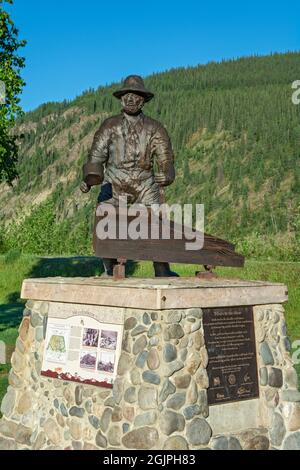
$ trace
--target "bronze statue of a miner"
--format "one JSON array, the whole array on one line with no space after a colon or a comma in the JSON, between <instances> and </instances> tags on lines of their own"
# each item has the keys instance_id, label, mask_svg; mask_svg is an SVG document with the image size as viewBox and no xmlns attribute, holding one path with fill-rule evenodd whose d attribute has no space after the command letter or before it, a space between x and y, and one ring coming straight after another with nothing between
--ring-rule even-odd
<instances>
[{"instance_id":1,"label":"bronze statue of a miner","mask_svg":"<svg viewBox=\"0 0 300 470\"><path fill-rule=\"evenodd\" d=\"M171 143L166 129L157 121L143 114L142 109L144 104L152 99L154 95L145 88L142 78L136 75L130 75L125 80L121 89L112 94L122 102L122 110L121 114L106 119L95 134L93 143L89 154L87 163L83 166L83 181L81 185L81 192L88 192L93 185L102 184L98 202L107 202L118 206L119 196L126 196L129 204L136 203L142 203L147 206L160 203L160 188L171 184L175 178L174 157ZM176 276L177 274L171 271L167 262L153 262L155 277L168 276ZM117 259L103 258L106 275L113 276L113 268L117 263ZM158 171L154 173L154 163Z\"/></svg>"}]
</instances>

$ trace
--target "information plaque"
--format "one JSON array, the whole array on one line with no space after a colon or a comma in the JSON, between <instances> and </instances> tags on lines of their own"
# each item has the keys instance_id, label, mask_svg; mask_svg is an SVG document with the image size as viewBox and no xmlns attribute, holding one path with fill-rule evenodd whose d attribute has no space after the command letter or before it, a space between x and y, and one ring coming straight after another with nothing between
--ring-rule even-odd
<instances>
[{"instance_id":1,"label":"information plaque","mask_svg":"<svg viewBox=\"0 0 300 470\"><path fill-rule=\"evenodd\" d=\"M41 375L79 383L111 388L116 374L118 361L121 351L123 328L123 310L109 307L86 306L77 304L52 303L50 306L46 331L45 346Z\"/></svg>"},{"instance_id":2,"label":"information plaque","mask_svg":"<svg viewBox=\"0 0 300 470\"><path fill-rule=\"evenodd\" d=\"M208 400L209 405L221 404L231 402L255 398L259 396L255 339L253 315L253 307L249 306L243 306L241 307L234 307L212 308L203 309L203 323L205 340L209 358L207 371L209 377Z\"/></svg>"}]
</instances>

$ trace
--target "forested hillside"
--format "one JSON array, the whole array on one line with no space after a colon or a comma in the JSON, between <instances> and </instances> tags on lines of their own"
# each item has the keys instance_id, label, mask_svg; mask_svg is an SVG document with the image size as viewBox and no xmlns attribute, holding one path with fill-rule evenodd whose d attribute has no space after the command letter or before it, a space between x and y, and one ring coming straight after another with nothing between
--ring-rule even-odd
<instances>
[{"instance_id":1,"label":"forested hillside","mask_svg":"<svg viewBox=\"0 0 300 470\"><path fill-rule=\"evenodd\" d=\"M145 106L145 113L162 122L170 132L176 156L177 179L167 191L169 201L205 203L207 231L237 242L239 248L248 256L295 260L300 257L300 107L292 103L292 82L300 78L300 53L287 53L261 57L252 57L195 67L181 68L150 76L145 79L146 86L155 93L155 99ZM0 218L1 230L0 249L4 251L16 246L27 252L42 254L85 254L91 251L91 227L97 194L97 188L88 195L80 194L81 167L92 141L93 135L100 123L108 116L119 112L120 104L111 94L120 84L87 91L71 102L44 104L34 111L26 114L19 122L16 130L20 137L19 179L12 188L0 185Z\"/></svg>"}]
</instances>

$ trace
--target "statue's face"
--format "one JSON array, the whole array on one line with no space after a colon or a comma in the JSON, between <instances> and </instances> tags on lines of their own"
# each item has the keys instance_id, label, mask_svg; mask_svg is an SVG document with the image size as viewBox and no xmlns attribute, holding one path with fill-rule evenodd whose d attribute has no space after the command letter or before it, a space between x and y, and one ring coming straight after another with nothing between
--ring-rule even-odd
<instances>
[{"instance_id":1,"label":"statue's face","mask_svg":"<svg viewBox=\"0 0 300 470\"><path fill-rule=\"evenodd\" d=\"M132 114L133 115L139 112L142 108L144 104L144 97L134 93L129 92L131 93L127 93L121 97L121 101L123 106L123 110L128 114Z\"/></svg>"}]
</instances>

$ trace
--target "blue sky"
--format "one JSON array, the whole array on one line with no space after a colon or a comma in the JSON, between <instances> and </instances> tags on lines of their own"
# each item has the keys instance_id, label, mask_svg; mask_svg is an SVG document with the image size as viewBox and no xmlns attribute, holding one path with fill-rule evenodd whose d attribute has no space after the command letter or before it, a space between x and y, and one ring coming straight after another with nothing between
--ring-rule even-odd
<instances>
[{"instance_id":1,"label":"blue sky","mask_svg":"<svg viewBox=\"0 0 300 470\"><path fill-rule=\"evenodd\" d=\"M26 57L26 68L22 73L27 84L24 90L21 103L25 111L33 109L43 102L74 98L88 88L119 81L128 74L139 74L143 76L175 67L195 65L230 58L275 52L300 50L300 1L251 1L217 0L213 2L196 0L174 1L154 0L146 2L142 0L104 0L15 0L13 6L8 7L22 38L29 41L22 54Z\"/></svg>"}]
</instances>

